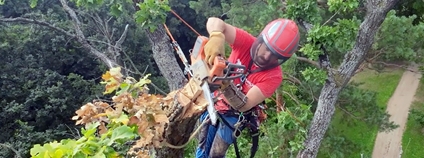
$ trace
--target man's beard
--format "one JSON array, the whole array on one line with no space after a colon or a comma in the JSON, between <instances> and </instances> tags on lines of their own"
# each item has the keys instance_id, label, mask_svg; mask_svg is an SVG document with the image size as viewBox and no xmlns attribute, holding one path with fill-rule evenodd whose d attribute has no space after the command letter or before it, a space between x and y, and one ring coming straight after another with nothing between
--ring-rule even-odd
<instances>
[{"instance_id":1,"label":"man's beard","mask_svg":"<svg viewBox=\"0 0 424 158\"><path fill-rule=\"evenodd\" d=\"M257 64L260 64L258 66L264 67L269 64L270 64L269 61L267 61L264 57L260 56L258 56L257 59Z\"/></svg>"}]
</instances>

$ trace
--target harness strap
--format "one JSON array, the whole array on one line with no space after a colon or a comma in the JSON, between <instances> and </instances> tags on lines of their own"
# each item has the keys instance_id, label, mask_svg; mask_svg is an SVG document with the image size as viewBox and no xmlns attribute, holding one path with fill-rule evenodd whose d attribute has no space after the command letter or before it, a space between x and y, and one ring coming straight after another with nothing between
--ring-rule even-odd
<instances>
[{"instance_id":1,"label":"harness strap","mask_svg":"<svg viewBox=\"0 0 424 158\"><path fill-rule=\"evenodd\" d=\"M250 132L252 139L252 145L250 154L250 158L254 158L255 155L258 149L259 135L259 130L256 129L258 128L252 127L254 128L250 128ZM236 129L231 126L226 120L222 118L222 114L218 113L218 120L228 127L233 131L236 132L236 135L240 135L241 133ZM235 152L237 158L241 158L237 143L237 137L235 137L235 139L233 143ZM250 112L249 115L245 117L247 117L247 122L244 123L252 124L250 125L253 126L255 125L251 122L252 120L252 115ZM235 115L235 114L236 113L232 114ZM230 115L232 115L231 113Z\"/></svg>"},{"instance_id":2,"label":"harness strap","mask_svg":"<svg viewBox=\"0 0 424 158\"><path fill-rule=\"evenodd\" d=\"M259 141L259 130L254 130L256 131L251 131L252 137L252 141L251 154L250 158L254 158L255 155L258 149L259 143L258 145Z\"/></svg>"}]
</instances>

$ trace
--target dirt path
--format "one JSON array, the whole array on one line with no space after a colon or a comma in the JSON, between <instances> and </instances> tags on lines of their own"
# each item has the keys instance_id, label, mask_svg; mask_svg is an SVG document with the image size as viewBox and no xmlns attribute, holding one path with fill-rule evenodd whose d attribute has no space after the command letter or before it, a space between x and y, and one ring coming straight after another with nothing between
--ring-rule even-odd
<instances>
[{"instance_id":1,"label":"dirt path","mask_svg":"<svg viewBox=\"0 0 424 158\"><path fill-rule=\"evenodd\" d=\"M402 141L402 137L406 124L410 106L414 99L414 96L418 87L421 75L410 71L405 71L394 93L390 99L387 106L387 112L391 115L390 120L393 121L400 126L400 127L388 133L378 133L376 139L374 146L374 150L372 156L374 158L398 158L400 157ZM413 70L417 70L417 66L412 66L411 69Z\"/></svg>"}]
</instances>

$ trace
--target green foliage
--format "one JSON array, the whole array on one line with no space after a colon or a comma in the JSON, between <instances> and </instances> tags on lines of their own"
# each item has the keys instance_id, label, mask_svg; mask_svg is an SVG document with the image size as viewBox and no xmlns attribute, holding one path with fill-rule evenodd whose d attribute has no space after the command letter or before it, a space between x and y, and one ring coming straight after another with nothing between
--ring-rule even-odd
<instances>
[{"instance_id":1,"label":"green foliage","mask_svg":"<svg viewBox=\"0 0 424 158\"><path fill-rule=\"evenodd\" d=\"M319 15L319 10L317 5L316 0L287 0L286 11L286 15L288 18L293 19L301 18L306 21L310 23L315 25L320 23L322 19Z\"/></svg>"},{"instance_id":2,"label":"green foliage","mask_svg":"<svg viewBox=\"0 0 424 158\"><path fill-rule=\"evenodd\" d=\"M421 110L415 109L411 109L410 111L410 115L409 117L414 120L424 128L424 112Z\"/></svg>"},{"instance_id":3,"label":"green foliage","mask_svg":"<svg viewBox=\"0 0 424 158\"><path fill-rule=\"evenodd\" d=\"M166 18L167 12L170 11L170 7L168 5L168 0L159 1L157 0L145 0L144 2L136 4L139 8L139 9L134 15L135 21L142 26L145 26L150 29L151 33L152 32L156 29L157 25L164 23Z\"/></svg>"},{"instance_id":4,"label":"green foliage","mask_svg":"<svg viewBox=\"0 0 424 158\"><path fill-rule=\"evenodd\" d=\"M71 0L71 1L76 3L77 7L82 7L89 8L98 6L104 3L104 0Z\"/></svg>"},{"instance_id":5,"label":"green foliage","mask_svg":"<svg viewBox=\"0 0 424 158\"><path fill-rule=\"evenodd\" d=\"M113 122L107 125L108 131L98 136L96 135L97 129L100 125L99 121L91 124L88 124L86 128L81 128L82 137L77 140L71 139L64 139L59 142L55 141L42 145L38 144L34 145L30 152L33 158L39 158L50 157L54 158L71 157L85 158L86 157L119 157L118 152L113 149L111 145L117 144L122 145L126 142L133 139L137 136L137 131L135 127L130 127L122 124L122 122ZM121 115L123 117L127 115Z\"/></svg>"},{"instance_id":6,"label":"green foliage","mask_svg":"<svg viewBox=\"0 0 424 158\"><path fill-rule=\"evenodd\" d=\"M6 61L7 76L0 79L4 86L1 90L9 93L0 93L6 96L0 105L7 110L1 111L5 118L20 118L1 123L6 134L1 141L17 142L13 146L27 148L31 144L61 139L70 134L65 127L69 124L69 113L75 111L75 106L93 98L92 92L98 89L92 84L97 81L99 66L89 58L77 56L86 53L78 49L73 42L67 43L69 39L52 33L47 34L37 27L31 28L17 28L12 25L0 38L3 42L0 46L1 51L12 53L4 59L15 59L14 64L10 61ZM148 0L138 3L135 9L133 1L125 0L73 0L80 9L85 9L92 13L96 13L106 19L111 13L116 18L109 22L115 30L123 30L123 24L129 23L132 25L141 24L152 31L159 25L165 22L172 24L170 28L178 36L177 40L191 48L195 34L181 31L181 22L166 16L170 8L178 6L179 11L192 26L197 27L204 31L204 23L206 18L210 16L218 16L223 13L228 13L230 18L227 22L240 27L256 35L261 31L265 24L271 20L279 17L295 19L301 18L312 23L314 27L308 35L302 34L301 50L296 54L301 57L305 56L312 60L316 60L321 53L320 47L324 45L329 52L333 65L337 65L343 57L353 46L357 30L361 21L354 16L350 16L357 8L360 2L352 0L345 1L333 0L328 1L329 11L318 7L316 1L311 0L287 1L287 6L276 0L258 1L251 3L242 0L220 1L207 0L203 1L175 2ZM322 84L326 77L323 71L301 62L292 60L283 65L285 73L298 78L303 82L299 85L284 82L280 90L287 92L290 96L284 93L284 101L288 111L274 113L275 108L269 108L269 120L261 128L267 133L262 137L259 155L264 156L271 156L292 155L301 148L301 143L305 138L305 132L316 103L315 97L319 94ZM393 34L393 30L402 30L389 38L377 38L376 50L385 50L408 53L392 53L386 59L400 57L411 59L417 56L422 44L419 39L419 31L423 32L421 24L410 29L409 19L398 20L395 25L396 17L391 13L388 19L381 30L380 37L386 37ZM127 39L123 51L129 54L128 59L121 60L126 66L131 58L137 62L135 67L152 73L153 82L162 83L159 71L155 72L154 62L148 60L151 56L142 29L130 27ZM361 108L359 116L368 118L367 114L372 113L377 109L374 100L376 95L356 90L354 86L346 89L341 97L342 101L337 104L351 112L364 105L369 107ZM98 31L98 24L87 18L82 18L84 23L82 27L85 33L90 34L89 39L102 39L106 36L92 30ZM343 146L355 148L348 140L341 136L327 136L327 146ZM46 20L64 28L71 25L67 22L62 22L66 15L58 13L54 15L50 14L58 11L53 9L48 11L51 18ZM12 10L2 9L4 15L17 17L29 11L26 7L17 7ZM348 18L325 19L322 14L341 12L349 14ZM25 0L31 8L39 9L44 0ZM385 115L379 112L374 118L366 123L380 124ZM350 154L350 149L344 148L339 150L334 150L335 155ZM250 137L242 137L239 142L242 146L248 144ZM183 5L190 5L197 14L188 13L189 8ZM405 35L415 33L413 38L404 41ZM13 71L29 74L38 74L33 77L18 74ZM47 121L42 120L58 120L51 125L47 125ZM74 91L71 89L84 89L84 93ZM269 107L277 103L267 100ZM248 154L248 148L242 147L243 152ZM105 48L103 44L96 44L96 47ZM406 42L395 48L399 41ZM50 144L67 144L63 141ZM38 34L28 30L38 30ZM401 29L406 23L408 28ZM235 154L230 150L229 156ZM36 17L47 17L41 14ZM68 143L77 140L69 139ZM14 2L15 6L23 6ZM412 52L408 47L413 46ZM25 85L21 89L18 85ZM17 136L10 135L17 132ZM67 122L59 125L58 122ZM351 99L362 100L358 102ZM13 34L9 32L20 32ZM31 113L36 110L36 114Z\"/></svg>"},{"instance_id":7,"label":"green foliage","mask_svg":"<svg viewBox=\"0 0 424 158\"><path fill-rule=\"evenodd\" d=\"M329 50L330 56L335 55L339 57L344 55L348 51L353 48L354 40L356 37L356 33L358 29L360 21L354 18L352 19L337 19L333 26L321 25L315 25L309 32L306 38L306 43L299 51L306 55L310 59L317 60L319 55L323 53L320 47L325 47L328 52Z\"/></svg>"},{"instance_id":8,"label":"green foliage","mask_svg":"<svg viewBox=\"0 0 424 158\"><path fill-rule=\"evenodd\" d=\"M327 79L327 75L326 72L321 69L320 69L313 67L309 67L302 71L301 70L302 76L303 74L305 80L316 84L316 86L318 86L324 84L325 80Z\"/></svg>"},{"instance_id":9,"label":"green foliage","mask_svg":"<svg viewBox=\"0 0 424 158\"><path fill-rule=\"evenodd\" d=\"M415 15L418 17L415 20L414 18L413 24L416 25L420 23L424 20L424 1L420 0L405 0L398 2L398 3L394 8L396 11L396 15L400 16L404 16L409 17Z\"/></svg>"},{"instance_id":10,"label":"green foliage","mask_svg":"<svg viewBox=\"0 0 424 158\"><path fill-rule=\"evenodd\" d=\"M416 25L413 24L413 21L417 18L416 14L409 17L402 16L400 17L396 16L396 11L393 10L388 13L386 20L383 23L378 33L375 38L375 42L373 45L373 55L382 54L381 57L384 60L403 60L419 62L423 61L422 55L424 54L424 42L421 40L424 35L424 23L420 23Z\"/></svg>"},{"instance_id":11,"label":"green foliage","mask_svg":"<svg viewBox=\"0 0 424 158\"><path fill-rule=\"evenodd\" d=\"M30 0L30 7L32 8L36 7L38 0Z\"/></svg>"},{"instance_id":12,"label":"green foliage","mask_svg":"<svg viewBox=\"0 0 424 158\"><path fill-rule=\"evenodd\" d=\"M84 105L74 113L77 115L71 118L76 121L76 124L82 124L86 127L81 129L82 137L77 139L63 139L59 141L54 141L41 145L36 143L31 150L31 157L83 157L124 157L128 154L135 154L139 157L150 156L143 151L124 151L124 153L119 153L113 146L117 145L121 146L139 136L144 137L137 141L133 147L140 148L161 147L162 136L164 131L165 123L168 123L168 119L164 111L161 106L169 106L171 100L154 95L147 94L144 88L150 81L147 75L138 81L131 77L122 75L120 66L111 69L102 75L102 81L100 83L105 85L105 89L104 94L112 94L111 100L111 104L101 101L96 101Z\"/></svg>"},{"instance_id":13,"label":"green foliage","mask_svg":"<svg viewBox=\"0 0 424 158\"><path fill-rule=\"evenodd\" d=\"M353 80L342 92L336 106L336 110L331 125L326 134L319 152L319 158L336 157L343 157L335 155L344 155L344 157L350 158L360 157L362 152L366 158L367 156L372 154L375 138L379 130L387 131L397 126L387 121L388 117L385 113L386 105L395 90L403 72L402 70L397 70L387 69L386 72L378 73L371 70L365 70L354 76ZM371 113L374 115L369 115Z\"/></svg>"},{"instance_id":14,"label":"green foliage","mask_svg":"<svg viewBox=\"0 0 424 158\"><path fill-rule=\"evenodd\" d=\"M261 126L261 131L264 133L260 140L259 148L257 156L260 157L288 157L292 156L302 149L303 149L303 143L306 138L307 134L308 126L313 116L311 105L303 104L307 102L306 100L292 100L296 98L290 98L292 96L284 95L284 100L288 101L285 104L286 106L284 111L277 112L276 108L272 105L276 104L275 102L268 100L267 103L269 109L265 111L268 113L268 118ZM289 86L287 85L278 91L282 92L284 91L295 95L298 88L294 86ZM245 152L249 152L247 150Z\"/></svg>"},{"instance_id":15,"label":"green foliage","mask_svg":"<svg viewBox=\"0 0 424 158\"><path fill-rule=\"evenodd\" d=\"M357 0L328 0L327 3L329 7L328 10L331 12L341 11L344 12L350 12L356 10L359 5L359 1Z\"/></svg>"}]
</instances>

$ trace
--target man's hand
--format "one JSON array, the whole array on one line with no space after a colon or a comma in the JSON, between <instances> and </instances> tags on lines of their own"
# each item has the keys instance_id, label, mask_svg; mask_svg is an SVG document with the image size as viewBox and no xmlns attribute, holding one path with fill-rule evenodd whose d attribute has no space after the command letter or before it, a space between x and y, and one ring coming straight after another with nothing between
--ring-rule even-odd
<instances>
[{"instance_id":1,"label":"man's hand","mask_svg":"<svg viewBox=\"0 0 424 158\"><path fill-rule=\"evenodd\" d=\"M206 57L205 59L206 61L209 65L213 65L213 64L215 57L220 55L220 56L224 57L224 53L225 49L224 45L225 43L225 35L221 32L213 32L211 33L210 34L209 41L205 44L204 49Z\"/></svg>"}]
</instances>

